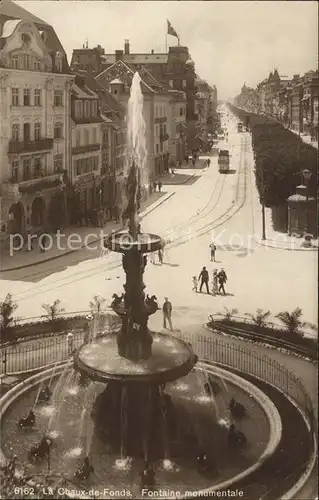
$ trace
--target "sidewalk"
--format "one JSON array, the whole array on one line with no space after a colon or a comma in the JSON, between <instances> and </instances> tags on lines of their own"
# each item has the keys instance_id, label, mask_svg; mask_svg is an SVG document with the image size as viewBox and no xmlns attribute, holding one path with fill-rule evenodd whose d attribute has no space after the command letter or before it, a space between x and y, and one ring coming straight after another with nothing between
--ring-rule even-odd
<instances>
[{"instance_id":1,"label":"sidewalk","mask_svg":"<svg viewBox=\"0 0 319 500\"><path fill-rule=\"evenodd\" d=\"M52 247L42 253L36 248L32 251L27 252L25 248L14 252L11 257L8 249L6 255L2 250L0 273L26 268L56 259L72 253L82 249L88 245L93 244L104 238L113 231L121 230L121 224L114 221L109 221L102 227L77 227L70 227L60 231L59 244L56 235L51 235ZM142 219L174 195L174 191L162 192L155 192L142 204L140 216ZM72 240L72 245L66 245L65 243L71 240L71 235L73 235ZM70 249L70 246L76 246L76 248ZM190 179L192 176L188 176Z\"/></svg>"}]
</instances>

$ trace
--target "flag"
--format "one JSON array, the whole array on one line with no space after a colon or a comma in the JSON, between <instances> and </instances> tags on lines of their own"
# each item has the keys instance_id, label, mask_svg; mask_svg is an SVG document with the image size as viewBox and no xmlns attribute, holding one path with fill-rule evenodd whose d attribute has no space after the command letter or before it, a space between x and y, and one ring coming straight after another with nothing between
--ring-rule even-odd
<instances>
[{"instance_id":1,"label":"flag","mask_svg":"<svg viewBox=\"0 0 319 500\"><path fill-rule=\"evenodd\" d=\"M167 34L178 38L179 40L179 37L176 31L173 27L169 21L168 19L167 22Z\"/></svg>"}]
</instances>

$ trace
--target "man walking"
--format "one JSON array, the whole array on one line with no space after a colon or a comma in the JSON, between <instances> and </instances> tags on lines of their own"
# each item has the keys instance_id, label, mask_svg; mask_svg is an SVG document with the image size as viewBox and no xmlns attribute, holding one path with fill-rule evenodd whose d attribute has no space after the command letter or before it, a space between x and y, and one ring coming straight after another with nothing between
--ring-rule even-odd
<instances>
[{"instance_id":1,"label":"man walking","mask_svg":"<svg viewBox=\"0 0 319 500\"><path fill-rule=\"evenodd\" d=\"M212 242L209 247L210 247L211 259L211 261L216 262L215 259L216 245L215 247L214 242Z\"/></svg>"},{"instance_id":2,"label":"man walking","mask_svg":"<svg viewBox=\"0 0 319 500\"><path fill-rule=\"evenodd\" d=\"M165 330L166 328L166 321L168 321L170 329L171 330L173 330L171 318L172 309L172 305L170 301L169 301L167 297L165 297L165 301L163 305L163 326Z\"/></svg>"},{"instance_id":3,"label":"man walking","mask_svg":"<svg viewBox=\"0 0 319 500\"><path fill-rule=\"evenodd\" d=\"M219 283L218 293L222 291L225 296L226 294L225 290L224 285L227 281L227 276L225 270L222 268L217 275Z\"/></svg>"},{"instance_id":4,"label":"man walking","mask_svg":"<svg viewBox=\"0 0 319 500\"><path fill-rule=\"evenodd\" d=\"M158 191L161 192L162 184L162 183L160 180L158 183Z\"/></svg>"},{"instance_id":5,"label":"man walking","mask_svg":"<svg viewBox=\"0 0 319 500\"><path fill-rule=\"evenodd\" d=\"M201 280L200 287L200 293L202 292L202 288L205 283L206 286L207 294L209 294L209 285L208 287L209 279L209 275L207 270L205 266L203 267L198 279Z\"/></svg>"}]
</instances>

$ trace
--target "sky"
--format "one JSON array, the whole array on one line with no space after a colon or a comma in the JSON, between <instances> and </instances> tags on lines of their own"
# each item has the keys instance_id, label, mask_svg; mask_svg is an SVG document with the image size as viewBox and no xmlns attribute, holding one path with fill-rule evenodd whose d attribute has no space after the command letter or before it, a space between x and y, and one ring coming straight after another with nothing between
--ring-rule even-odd
<instances>
[{"instance_id":1,"label":"sky","mask_svg":"<svg viewBox=\"0 0 319 500\"><path fill-rule=\"evenodd\" d=\"M281 76L291 77L295 74L302 74L318 66L318 9L316 1L216 1L117 1L63 1L39 1L18 0L18 4L50 24L54 27L70 60L73 48L81 48L87 39L90 48L100 44L109 54L123 47L125 38L130 40L131 52L165 51L167 24L168 18L180 37L180 44L188 47L195 64L196 72L210 84L216 84L220 99L228 99L238 94L243 83L252 87L265 78L276 68ZM177 45L177 38L167 36L168 46Z\"/></svg>"}]
</instances>

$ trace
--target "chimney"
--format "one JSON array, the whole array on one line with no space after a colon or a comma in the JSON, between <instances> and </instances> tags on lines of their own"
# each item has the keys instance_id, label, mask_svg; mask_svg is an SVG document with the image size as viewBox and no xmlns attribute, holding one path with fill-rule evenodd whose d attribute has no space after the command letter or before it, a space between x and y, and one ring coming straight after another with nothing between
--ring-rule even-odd
<instances>
[{"instance_id":1,"label":"chimney","mask_svg":"<svg viewBox=\"0 0 319 500\"><path fill-rule=\"evenodd\" d=\"M130 53L130 44L128 39L125 39L124 48L124 53L125 55L129 55Z\"/></svg>"},{"instance_id":2,"label":"chimney","mask_svg":"<svg viewBox=\"0 0 319 500\"><path fill-rule=\"evenodd\" d=\"M123 50L115 50L115 57L116 61L118 61L123 59Z\"/></svg>"}]
</instances>

